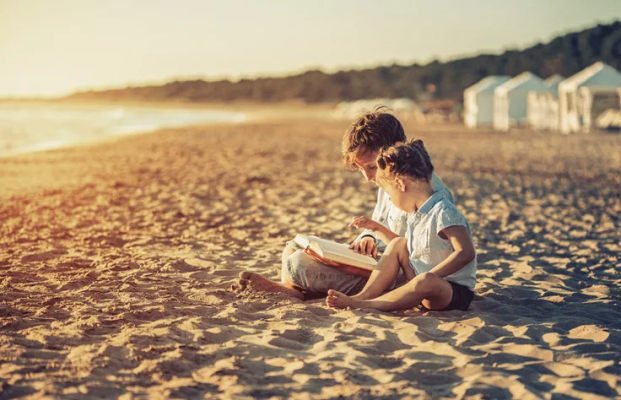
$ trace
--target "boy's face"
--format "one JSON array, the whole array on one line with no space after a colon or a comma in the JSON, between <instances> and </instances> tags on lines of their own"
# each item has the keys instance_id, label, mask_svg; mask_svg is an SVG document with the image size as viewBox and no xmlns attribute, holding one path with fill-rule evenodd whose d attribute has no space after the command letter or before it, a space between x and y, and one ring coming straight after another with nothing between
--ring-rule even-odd
<instances>
[{"instance_id":1,"label":"boy's face","mask_svg":"<svg viewBox=\"0 0 621 400\"><path fill-rule=\"evenodd\" d=\"M376 183L376 176L377 168L376 159L379 151L362 151L355 157L355 164L358 169L363 175L368 182L372 182Z\"/></svg>"}]
</instances>

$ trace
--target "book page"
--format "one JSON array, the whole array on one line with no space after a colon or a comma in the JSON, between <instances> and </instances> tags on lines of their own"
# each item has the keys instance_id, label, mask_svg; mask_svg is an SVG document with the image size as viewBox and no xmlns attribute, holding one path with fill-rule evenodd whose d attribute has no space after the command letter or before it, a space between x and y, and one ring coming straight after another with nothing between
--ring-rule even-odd
<instances>
[{"instance_id":1,"label":"book page","mask_svg":"<svg viewBox=\"0 0 621 400\"><path fill-rule=\"evenodd\" d=\"M314 236L308 236L308 241L313 241L320 245L323 251L338 252L343 250L341 249L348 249L349 245L336 242L324 239L319 238Z\"/></svg>"},{"instance_id":2,"label":"book page","mask_svg":"<svg viewBox=\"0 0 621 400\"><path fill-rule=\"evenodd\" d=\"M324 257L331 258L338 258L339 261L346 262L349 260L354 261L358 265L362 264L363 265L373 266L377 265L377 261L371 257L359 254L349 248L349 244L343 244L311 236L308 236L308 239L317 243L321 247ZM332 257L333 255L338 257Z\"/></svg>"},{"instance_id":3,"label":"book page","mask_svg":"<svg viewBox=\"0 0 621 400\"><path fill-rule=\"evenodd\" d=\"M306 235L297 234L293 240L296 243L300 246L305 249L309 246L309 237L305 236Z\"/></svg>"}]
</instances>

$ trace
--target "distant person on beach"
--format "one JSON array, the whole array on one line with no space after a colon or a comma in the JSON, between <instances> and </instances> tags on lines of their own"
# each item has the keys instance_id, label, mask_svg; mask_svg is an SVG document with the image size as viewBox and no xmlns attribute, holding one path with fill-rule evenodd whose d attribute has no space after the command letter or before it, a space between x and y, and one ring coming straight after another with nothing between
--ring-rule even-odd
<instances>
[{"instance_id":1,"label":"distant person on beach","mask_svg":"<svg viewBox=\"0 0 621 400\"><path fill-rule=\"evenodd\" d=\"M415 140L381 151L377 159L378 171L376 180L389 196L395 206L407 213L407 226L405 238L395 238L391 240L378 264L378 269L373 271L361 292L351 297L337 290L329 290L326 302L329 307L371 308L383 311L392 311L412 308L421 305L430 310L467 310L474 296L477 263L475 250L467 220L442 191L435 191L431 184L434 167L422 141ZM383 295L393 284L401 269L408 283Z\"/></svg>"},{"instance_id":2,"label":"distant person on beach","mask_svg":"<svg viewBox=\"0 0 621 400\"><path fill-rule=\"evenodd\" d=\"M255 273L247 271L240 273L239 286L257 291L283 293L299 299L325 296L329 289L335 289L340 292L352 295L360 292L367 282L367 278L354 275L335 269L313 259L291 240L286 246L282 254L281 282L274 282ZM350 125L343 138L342 151L344 161L347 166L360 171L367 181L376 183L376 174L377 168L376 159L381 149L407 141L403 127L399 120L384 107L378 107L372 112L365 113ZM378 256L394 238L405 236L407 214L393 205L385 189L379 188L376 205L371 218L365 217L354 217L350 225L360 228L366 228L351 245L352 249L361 254ZM430 184L434 191L442 193L446 199L453 203L452 194L436 174L432 174ZM405 283L405 279L401 276L396 284Z\"/></svg>"}]
</instances>

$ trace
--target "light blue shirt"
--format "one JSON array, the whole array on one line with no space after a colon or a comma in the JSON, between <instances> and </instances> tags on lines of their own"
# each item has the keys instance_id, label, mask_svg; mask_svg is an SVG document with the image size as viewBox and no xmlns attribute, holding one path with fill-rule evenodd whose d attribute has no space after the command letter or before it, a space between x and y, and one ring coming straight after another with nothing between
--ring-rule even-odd
<instances>
[{"instance_id":1,"label":"light blue shirt","mask_svg":"<svg viewBox=\"0 0 621 400\"><path fill-rule=\"evenodd\" d=\"M377 202L372 215L372 219L386 227L396 234L401 237L405 237L407 225L407 221L408 213L399 209L392 203L388 194L383 189L379 188L378 193ZM446 199L454 204L453 196L442 180L435 173L432 175L431 186L434 191L443 193ZM363 236L370 236L374 238L380 251L384 250L387 244L380 240L377 234L370 230L364 230L355 241L361 240Z\"/></svg>"},{"instance_id":2,"label":"light blue shirt","mask_svg":"<svg viewBox=\"0 0 621 400\"><path fill-rule=\"evenodd\" d=\"M464 216L446 196L441 190L433 194L418 210L407 215L407 231L405 236L410 257L410 264L417 275L427 272L448 258L455 251L450 241L439 236L440 231L452 226L464 226L472 236L468 222ZM475 257L472 261L455 273L445 277L446 280L465 286L474 291L476 280L477 261Z\"/></svg>"}]
</instances>

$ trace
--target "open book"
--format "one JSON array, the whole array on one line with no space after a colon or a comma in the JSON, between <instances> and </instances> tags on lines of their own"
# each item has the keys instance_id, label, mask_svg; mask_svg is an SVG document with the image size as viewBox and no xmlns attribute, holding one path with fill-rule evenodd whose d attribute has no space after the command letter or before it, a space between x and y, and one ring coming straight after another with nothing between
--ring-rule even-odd
<instances>
[{"instance_id":1,"label":"open book","mask_svg":"<svg viewBox=\"0 0 621 400\"><path fill-rule=\"evenodd\" d=\"M372 257L359 254L349 248L349 245L318 238L313 236L308 236L297 234L293 241L303 248L306 254L323 263L329 266L344 270L351 274L365 277L369 277L372 271L377 269L377 261Z\"/></svg>"}]
</instances>

